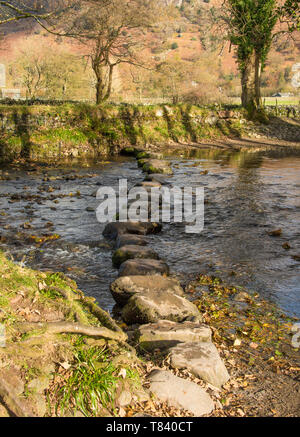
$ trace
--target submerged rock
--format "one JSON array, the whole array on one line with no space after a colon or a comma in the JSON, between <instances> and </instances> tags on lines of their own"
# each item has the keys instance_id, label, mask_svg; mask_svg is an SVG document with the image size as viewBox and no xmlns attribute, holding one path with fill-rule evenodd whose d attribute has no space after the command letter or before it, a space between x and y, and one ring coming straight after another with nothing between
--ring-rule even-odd
<instances>
[{"instance_id":1,"label":"submerged rock","mask_svg":"<svg viewBox=\"0 0 300 437\"><path fill-rule=\"evenodd\" d=\"M189 342L187 343L182 343L169 349L170 357L170 363L173 368L186 369L196 376L201 378L205 381L219 388L229 380L229 374L215 346L209 342Z\"/></svg>"},{"instance_id":2,"label":"submerged rock","mask_svg":"<svg viewBox=\"0 0 300 437\"><path fill-rule=\"evenodd\" d=\"M161 320L156 323L149 324L140 326L137 330L135 336L141 349L149 351L153 351L155 349L167 349L183 342L211 342L211 331L209 327L203 324L186 321L187 322L177 323L167 320Z\"/></svg>"},{"instance_id":3,"label":"submerged rock","mask_svg":"<svg viewBox=\"0 0 300 437\"><path fill-rule=\"evenodd\" d=\"M208 393L196 384L190 381L174 376L171 372L160 370L155 370L150 373L148 378L150 382L150 390L160 401L165 402L172 407L183 409L190 412L195 416L200 416L207 415L212 412L214 408L214 404Z\"/></svg>"},{"instance_id":4,"label":"submerged rock","mask_svg":"<svg viewBox=\"0 0 300 437\"><path fill-rule=\"evenodd\" d=\"M182 322L189 319L193 319L193 321L200 321L201 317L199 312L195 305L184 298L168 291L156 290L151 290L146 294L137 294L130 298L122 312L122 316L125 322L129 324L144 324L157 322L160 320L169 320L177 322Z\"/></svg>"},{"instance_id":5,"label":"submerged rock","mask_svg":"<svg viewBox=\"0 0 300 437\"><path fill-rule=\"evenodd\" d=\"M112 222L107 224L103 232L103 236L110 239L117 239L120 235L125 234L132 234L141 235L154 234L160 232L162 228L162 225L158 223L138 222L133 222L127 221L129 222Z\"/></svg>"},{"instance_id":6,"label":"submerged rock","mask_svg":"<svg viewBox=\"0 0 300 437\"><path fill-rule=\"evenodd\" d=\"M115 300L120 306L124 306L133 295L140 294L148 294L149 291L153 290L168 291L175 294L183 296L184 292L179 283L176 279L165 277L161 275L155 274L156 275L140 276L123 276L119 278L112 283L110 287L111 292Z\"/></svg>"},{"instance_id":7,"label":"submerged rock","mask_svg":"<svg viewBox=\"0 0 300 437\"><path fill-rule=\"evenodd\" d=\"M149 243L148 242L143 236L131 234L122 234L117 237L117 238L115 246L117 248L119 248L126 245L134 245L145 246Z\"/></svg>"},{"instance_id":8,"label":"submerged rock","mask_svg":"<svg viewBox=\"0 0 300 437\"><path fill-rule=\"evenodd\" d=\"M120 248L115 251L112 257L113 266L118 267L127 260L132 259L152 259L159 260L159 255L155 251L150 248L137 245L127 245Z\"/></svg>"},{"instance_id":9,"label":"submerged rock","mask_svg":"<svg viewBox=\"0 0 300 437\"><path fill-rule=\"evenodd\" d=\"M167 264L163 261L159 260L147 259L131 259L133 260L128 260L121 264L119 272L119 276L132 276L160 274L164 274L169 275L169 268Z\"/></svg>"}]
</instances>

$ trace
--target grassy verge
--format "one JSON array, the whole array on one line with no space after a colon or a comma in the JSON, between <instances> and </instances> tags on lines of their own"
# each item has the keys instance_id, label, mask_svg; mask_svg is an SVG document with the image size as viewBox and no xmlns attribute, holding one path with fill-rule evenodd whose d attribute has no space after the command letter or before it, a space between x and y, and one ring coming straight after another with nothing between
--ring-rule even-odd
<instances>
[{"instance_id":1,"label":"grassy verge","mask_svg":"<svg viewBox=\"0 0 300 437\"><path fill-rule=\"evenodd\" d=\"M113 332L108 326L104 312L99 318L97 307L91 298L86 298L77 288L76 284L61 273L43 273L25 268L10 261L0 251L0 322L3 334L0 350L0 416L96 416L119 415L122 404L119 399L129 398L129 403L135 392L137 398L141 389L140 372L140 362L126 343L121 332ZM82 334L80 329L60 330L61 326L65 327L82 326L92 333ZM117 339L109 338L111 333Z\"/></svg>"}]
</instances>

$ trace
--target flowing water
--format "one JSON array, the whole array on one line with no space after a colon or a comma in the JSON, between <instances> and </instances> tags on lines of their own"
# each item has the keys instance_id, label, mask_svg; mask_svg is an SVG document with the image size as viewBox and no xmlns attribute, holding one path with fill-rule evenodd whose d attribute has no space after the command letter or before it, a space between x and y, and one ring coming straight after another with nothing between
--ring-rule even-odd
<instances>
[{"instance_id":1,"label":"flowing water","mask_svg":"<svg viewBox=\"0 0 300 437\"><path fill-rule=\"evenodd\" d=\"M149 237L150 244L180 277L184 282L201 272L221 277L230 283L246 287L277 303L287 313L300 317L300 276L299 272L300 238L299 218L300 214L300 155L253 152L234 152L199 151L188 157L169 156L175 173L169 181L178 186L205 186L205 227L201 234L186 234L184 224L165 224L161 234ZM117 270L113 268L111 261L112 245L102 237L103 224L98 223L94 210L97 206L95 192L101 185L117 187L119 178L128 180L129 187L143 180L144 175L138 168L134 159L119 158L108 163L69 164L56 170L43 166L24 169L2 168L2 179L0 183L0 248L9 251L15 260L34 268L64 272L77 281L80 288L87 294L96 297L102 307L111 310L114 304L109 291L109 285L117 276ZM60 238L40 244L30 236L50 235L56 233ZM282 228L282 236L273 237L268 235L268 231ZM291 250L286 250L281 246L288 241Z\"/></svg>"}]
</instances>

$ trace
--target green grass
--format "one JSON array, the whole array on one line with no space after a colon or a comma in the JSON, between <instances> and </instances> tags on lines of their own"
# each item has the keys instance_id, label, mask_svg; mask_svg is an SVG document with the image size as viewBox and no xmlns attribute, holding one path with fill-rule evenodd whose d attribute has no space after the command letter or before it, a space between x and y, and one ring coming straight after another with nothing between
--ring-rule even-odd
<instances>
[{"instance_id":1,"label":"green grass","mask_svg":"<svg viewBox=\"0 0 300 437\"><path fill-rule=\"evenodd\" d=\"M110 352L105 348L93 347L88 349L84 345L75 351L72 375L64 382L63 388L60 388L57 394L57 413L63 414L65 410L71 406L79 411L83 414L88 417L92 416L96 417L104 414L106 408L115 411L115 401L117 386L119 378L120 367L112 363ZM138 373L127 367L126 372L127 376L131 378L134 383L139 380Z\"/></svg>"}]
</instances>

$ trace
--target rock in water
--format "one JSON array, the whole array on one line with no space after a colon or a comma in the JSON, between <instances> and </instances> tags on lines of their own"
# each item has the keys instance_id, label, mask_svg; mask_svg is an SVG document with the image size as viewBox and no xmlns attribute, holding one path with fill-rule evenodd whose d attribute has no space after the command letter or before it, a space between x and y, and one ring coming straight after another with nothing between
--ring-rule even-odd
<instances>
[{"instance_id":1,"label":"rock in water","mask_svg":"<svg viewBox=\"0 0 300 437\"><path fill-rule=\"evenodd\" d=\"M164 350L183 342L211 342L211 331L209 327L203 324L191 322L176 323L168 320L161 320L156 323L149 324L140 326L136 332L136 340L139 342L139 346L142 350L151 351L155 349L160 349Z\"/></svg>"},{"instance_id":2,"label":"rock in water","mask_svg":"<svg viewBox=\"0 0 300 437\"><path fill-rule=\"evenodd\" d=\"M201 378L205 381L219 388L229 380L229 374L216 348L212 343L206 342L200 342L198 343L192 342L181 343L176 346L169 349L170 357L170 363L173 368L186 369L196 376Z\"/></svg>"},{"instance_id":3,"label":"rock in water","mask_svg":"<svg viewBox=\"0 0 300 437\"><path fill-rule=\"evenodd\" d=\"M175 294L183 296L184 292L179 283L176 279L165 277L161 275L155 274L157 275L139 276L123 276L119 278L112 283L110 287L111 292L115 300L120 306L124 306L133 295L138 294L147 294L149 291L154 290L168 291Z\"/></svg>"},{"instance_id":4,"label":"rock in water","mask_svg":"<svg viewBox=\"0 0 300 437\"><path fill-rule=\"evenodd\" d=\"M195 416L200 416L207 415L212 412L214 408L214 404L211 398L203 389L193 382L174 376L171 372L159 370L155 370L150 373L148 378L150 382L150 390L160 401L165 402L170 406L188 411Z\"/></svg>"},{"instance_id":5,"label":"rock in water","mask_svg":"<svg viewBox=\"0 0 300 437\"><path fill-rule=\"evenodd\" d=\"M200 313L195 305L184 298L167 291L155 290L157 291L150 290L146 295L138 294L131 297L127 304L123 309L122 316L125 322L129 324L141 324L154 323L160 320L169 320L177 322L187 321L190 317L194 321L200 321L201 319Z\"/></svg>"},{"instance_id":6,"label":"rock in water","mask_svg":"<svg viewBox=\"0 0 300 437\"><path fill-rule=\"evenodd\" d=\"M113 266L118 267L124 262L130 259L152 259L159 260L159 255L155 251L150 248L144 247L137 245L127 245L120 248L115 251L112 257Z\"/></svg>"},{"instance_id":7,"label":"rock in water","mask_svg":"<svg viewBox=\"0 0 300 437\"><path fill-rule=\"evenodd\" d=\"M164 262L160 260L146 259L134 259L132 260L128 260L121 264L119 272L119 276L130 276L143 275L164 274L169 275L169 269L168 265Z\"/></svg>"},{"instance_id":8,"label":"rock in water","mask_svg":"<svg viewBox=\"0 0 300 437\"><path fill-rule=\"evenodd\" d=\"M119 235L116 241L115 247L118 248L119 248L126 245L134 245L145 246L149 243L148 242L143 236L131 234L122 234L120 235Z\"/></svg>"},{"instance_id":9,"label":"rock in water","mask_svg":"<svg viewBox=\"0 0 300 437\"><path fill-rule=\"evenodd\" d=\"M154 234L160 232L162 228L162 225L158 223L134 222L127 221L129 222L112 222L107 224L103 232L103 236L110 239L116 239L123 234L132 234L141 235Z\"/></svg>"},{"instance_id":10,"label":"rock in water","mask_svg":"<svg viewBox=\"0 0 300 437\"><path fill-rule=\"evenodd\" d=\"M140 160L138 164L142 166L144 172L148 173L173 175L173 172L169 162L167 161L163 161L155 159L146 159L144 160Z\"/></svg>"}]
</instances>

